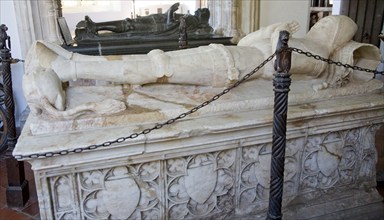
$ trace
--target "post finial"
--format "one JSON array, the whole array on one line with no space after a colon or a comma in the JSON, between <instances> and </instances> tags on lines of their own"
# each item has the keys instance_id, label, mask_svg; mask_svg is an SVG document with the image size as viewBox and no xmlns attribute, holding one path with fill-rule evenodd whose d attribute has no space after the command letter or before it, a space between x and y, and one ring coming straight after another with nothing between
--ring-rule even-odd
<instances>
[{"instance_id":1,"label":"post finial","mask_svg":"<svg viewBox=\"0 0 384 220\"><path fill-rule=\"evenodd\" d=\"M1 24L0 27L0 50L5 49L9 49L9 51L11 47L10 42L10 38L7 34L6 32L8 29L8 28L5 24ZM8 42L8 47L7 44L7 40Z\"/></svg>"},{"instance_id":2,"label":"post finial","mask_svg":"<svg viewBox=\"0 0 384 220\"><path fill-rule=\"evenodd\" d=\"M285 31L280 31L279 36L279 38L276 49L276 60L274 64L275 71L279 73L289 73L291 66L291 51L288 50L288 42L290 33L289 32L284 30Z\"/></svg>"}]
</instances>

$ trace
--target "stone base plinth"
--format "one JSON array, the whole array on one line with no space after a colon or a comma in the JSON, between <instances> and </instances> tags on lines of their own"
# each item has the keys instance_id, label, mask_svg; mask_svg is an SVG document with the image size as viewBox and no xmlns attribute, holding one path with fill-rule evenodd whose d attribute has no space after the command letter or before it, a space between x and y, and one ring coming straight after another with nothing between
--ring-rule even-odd
<instances>
[{"instance_id":1,"label":"stone base plinth","mask_svg":"<svg viewBox=\"0 0 384 220\"><path fill-rule=\"evenodd\" d=\"M34 169L41 219L224 219L265 217L268 205L272 128L273 103L262 107L252 104L257 98L246 100L237 103L227 98L216 105L212 104L205 114L201 113L137 138L103 148L60 156L28 159ZM325 215L365 206L382 200L376 189L375 165L377 157L374 142L374 136L377 129L384 124L384 100L382 90L378 89L357 94L337 93L336 89L327 90L332 96L323 95L315 99L298 99L293 89L301 86L294 83L288 114L283 203L283 218L291 219L320 218ZM167 112L163 110L160 118L159 111L145 112L148 122L127 116L125 124L120 121L113 125L101 123L94 127L80 124L74 130L67 127L49 132L47 128L51 122L29 116L13 155L23 155L73 149L124 137L152 126L158 117L162 122ZM230 102L233 107L225 106L225 102ZM44 129L37 130L39 123ZM174 107L169 112L178 112Z\"/></svg>"}]
</instances>

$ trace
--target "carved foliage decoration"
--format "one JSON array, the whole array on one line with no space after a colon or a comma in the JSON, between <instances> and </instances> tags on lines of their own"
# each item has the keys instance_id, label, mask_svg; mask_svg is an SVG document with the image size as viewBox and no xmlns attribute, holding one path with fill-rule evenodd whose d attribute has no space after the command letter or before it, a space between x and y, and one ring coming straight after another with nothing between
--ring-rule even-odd
<instances>
[{"instance_id":1,"label":"carved foliage decoration","mask_svg":"<svg viewBox=\"0 0 384 220\"><path fill-rule=\"evenodd\" d=\"M258 146L244 147L242 151L241 176L240 181L241 179L240 204L241 209L245 209L255 202L260 201L266 201L268 198L269 189L270 173L271 149L271 145L256 145Z\"/></svg>"},{"instance_id":2,"label":"carved foliage decoration","mask_svg":"<svg viewBox=\"0 0 384 220\"><path fill-rule=\"evenodd\" d=\"M116 165L111 168L97 169L48 178L49 187L52 191L52 207L56 219L192 219L223 218L238 215L257 214L266 211L268 205L271 151L271 143L239 147L235 149L208 153L202 153L188 156L131 165ZM342 131L287 140L285 163L283 207L299 194L333 189L364 186L373 187L375 183L375 171L376 153L374 143L374 136L377 126L371 126Z\"/></svg>"},{"instance_id":3,"label":"carved foliage decoration","mask_svg":"<svg viewBox=\"0 0 384 220\"><path fill-rule=\"evenodd\" d=\"M160 218L159 198L159 176L160 162L154 162L130 166L120 166L109 169L97 170L80 173L78 179L81 191L82 210L85 219L156 219Z\"/></svg>"},{"instance_id":4,"label":"carved foliage decoration","mask_svg":"<svg viewBox=\"0 0 384 220\"><path fill-rule=\"evenodd\" d=\"M72 219L76 218L77 214L77 208L74 202L75 201L74 196L72 192L73 186L73 180L72 175L61 175L63 176L54 177L50 178L49 181L51 189L53 189L52 197L53 201L53 206L55 213L57 219Z\"/></svg>"},{"instance_id":5,"label":"carved foliage decoration","mask_svg":"<svg viewBox=\"0 0 384 220\"><path fill-rule=\"evenodd\" d=\"M286 147L285 165L284 178L284 187L283 192L284 190L283 204L297 195L298 190L299 186L300 170L300 163L302 159L302 151L305 144L305 138L298 138L294 139L287 140Z\"/></svg>"},{"instance_id":6,"label":"carved foliage decoration","mask_svg":"<svg viewBox=\"0 0 384 220\"><path fill-rule=\"evenodd\" d=\"M332 187L343 186L347 187L361 183L371 182L374 178L375 154L374 139L375 127L367 127L365 128L354 129L347 131L333 132L319 136L311 137L307 143L303 154L302 171L300 185L300 191L312 191L316 189L328 189Z\"/></svg>"},{"instance_id":7,"label":"carved foliage decoration","mask_svg":"<svg viewBox=\"0 0 384 220\"><path fill-rule=\"evenodd\" d=\"M264 144L245 147L241 148L240 176L238 210L239 214L248 214L252 212L257 212L266 211L268 204L270 177L271 155L271 144ZM287 141L284 180L284 197L289 196L297 191L298 167L296 165L300 160L298 151L302 148L304 142L300 139L295 139Z\"/></svg>"},{"instance_id":8,"label":"carved foliage decoration","mask_svg":"<svg viewBox=\"0 0 384 220\"><path fill-rule=\"evenodd\" d=\"M230 212L233 206L235 165L236 150L229 150L220 152L202 154L186 157L167 160L166 162L167 184L166 189L168 204L167 219L181 219L188 218L205 217L217 215L225 215Z\"/></svg>"}]
</instances>

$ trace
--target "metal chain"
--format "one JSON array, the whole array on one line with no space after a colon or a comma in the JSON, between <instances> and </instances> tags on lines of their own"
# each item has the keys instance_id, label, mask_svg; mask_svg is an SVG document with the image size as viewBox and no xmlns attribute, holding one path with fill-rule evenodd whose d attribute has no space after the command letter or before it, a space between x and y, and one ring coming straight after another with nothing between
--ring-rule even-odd
<instances>
[{"instance_id":1,"label":"metal chain","mask_svg":"<svg viewBox=\"0 0 384 220\"><path fill-rule=\"evenodd\" d=\"M15 155L15 159L20 159L50 157L62 155L66 155L72 153L80 153L85 151L96 150L94 149L109 147L115 144L124 142L129 139L134 139L142 135L148 134L154 130L160 129L166 125L170 125L183 118L193 113L215 101L233 89L238 86L249 78L266 64L274 58L275 54L272 54L258 66L249 73L239 80L232 85L228 87L221 92L214 96L209 100L202 103L196 106L190 110L181 114L176 117L172 118L165 122L157 124L151 128L145 129L137 133L133 133L128 136L118 138L112 141L107 141L103 143L99 144L91 145L84 147L76 148L72 150L65 150L26 155ZM288 50L311 57L317 60L320 60L329 64L334 64L338 66L341 66L355 70L369 72L374 74L374 77L379 74L384 75L384 71L380 71L363 68L358 66L354 66L331 60L302 50L297 48L288 48Z\"/></svg>"},{"instance_id":2,"label":"metal chain","mask_svg":"<svg viewBox=\"0 0 384 220\"><path fill-rule=\"evenodd\" d=\"M334 64L337 66L343 66L343 67L355 70L367 72L372 73L374 74L373 78L375 78L377 74L378 75L384 75L384 71L373 70L357 66L353 66L348 64L342 64L344 63L334 61L330 59L324 58L318 55L315 55L309 52L306 52L300 49L289 47L288 50L296 52L296 53L306 55L307 57L311 57L317 60L320 60L329 64Z\"/></svg>"},{"instance_id":3,"label":"metal chain","mask_svg":"<svg viewBox=\"0 0 384 220\"><path fill-rule=\"evenodd\" d=\"M12 64L14 64L20 62L24 62L26 61L21 59L15 58L9 58L11 59L4 60L4 62L8 62L7 61L11 63ZM3 62L1 58L0 59L0 65L1 63L2 62Z\"/></svg>"},{"instance_id":4,"label":"metal chain","mask_svg":"<svg viewBox=\"0 0 384 220\"><path fill-rule=\"evenodd\" d=\"M183 118L193 113L215 101L233 89L238 86L249 78L266 64L274 58L275 54L272 54L258 66L254 69L232 85L228 87L221 92L214 96L210 99L196 106L190 110L181 114L176 117L170 119L165 122L157 124L151 128L145 129L137 133L133 133L128 136L118 138L112 141L107 141L103 143L99 144L91 145L84 147L77 148L70 150L64 150L52 152L39 153L35 154L25 155L15 155L14 157L17 159L25 159L40 158L57 156L62 155L67 155L71 153L82 153L80 152L95 150L95 149L109 147L115 144L124 142L129 139L134 139L142 135L148 134L154 130L160 129L166 125L170 125Z\"/></svg>"}]
</instances>

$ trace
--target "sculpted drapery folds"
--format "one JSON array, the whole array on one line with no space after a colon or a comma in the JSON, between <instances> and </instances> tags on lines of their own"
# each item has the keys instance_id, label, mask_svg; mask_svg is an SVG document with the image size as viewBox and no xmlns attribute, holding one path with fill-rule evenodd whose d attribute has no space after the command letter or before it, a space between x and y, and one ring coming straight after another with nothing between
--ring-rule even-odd
<instances>
[{"instance_id":1,"label":"sculpted drapery folds","mask_svg":"<svg viewBox=\"0 0 384 220\"><path fill-rule=\"evenodd\" d=\"M156 49L144 55L94 56L81 55L67 51L58 45L42 41L37 42L31 47L26 62L26 71L23 84L25 95L33 114L47 113L55 117L64 117L74 115L84 111L90 111L100 114L110 114L126 110L126 104L120 100L108 99L98 102L84 103L70 109L66 108L66 98L62 83L72 80L83 79L89 79L109 81L114 83L145 86L155 83L164 83L210 87L226 87L247 74L274 52L280 31L285 30L289 32L291 37L299 28L297 21L274 24L247 35L239 41L238 46L225 46L218 44L212 44L195 48L166 52ZM317 22L303 38L290 38L289 45L321 56L352 65L358 65L365 68L375 69L380 61L380 54L378 48L372 45L358 43L351 40L357 29L357 25L349 18L345 16L328 16ZM304 78L318 78L325 79L321 85L316 85L313 89L324 89L329 87L342 86L351 79L352 70L331 65L319 60L293 53L290 74L300 75ZM266 66L253 75L250 80L264 80L273 78L273 62L269 62ZM367 73L356 73L355 80L362 80Z\"/></svg>"}]
</instances>

